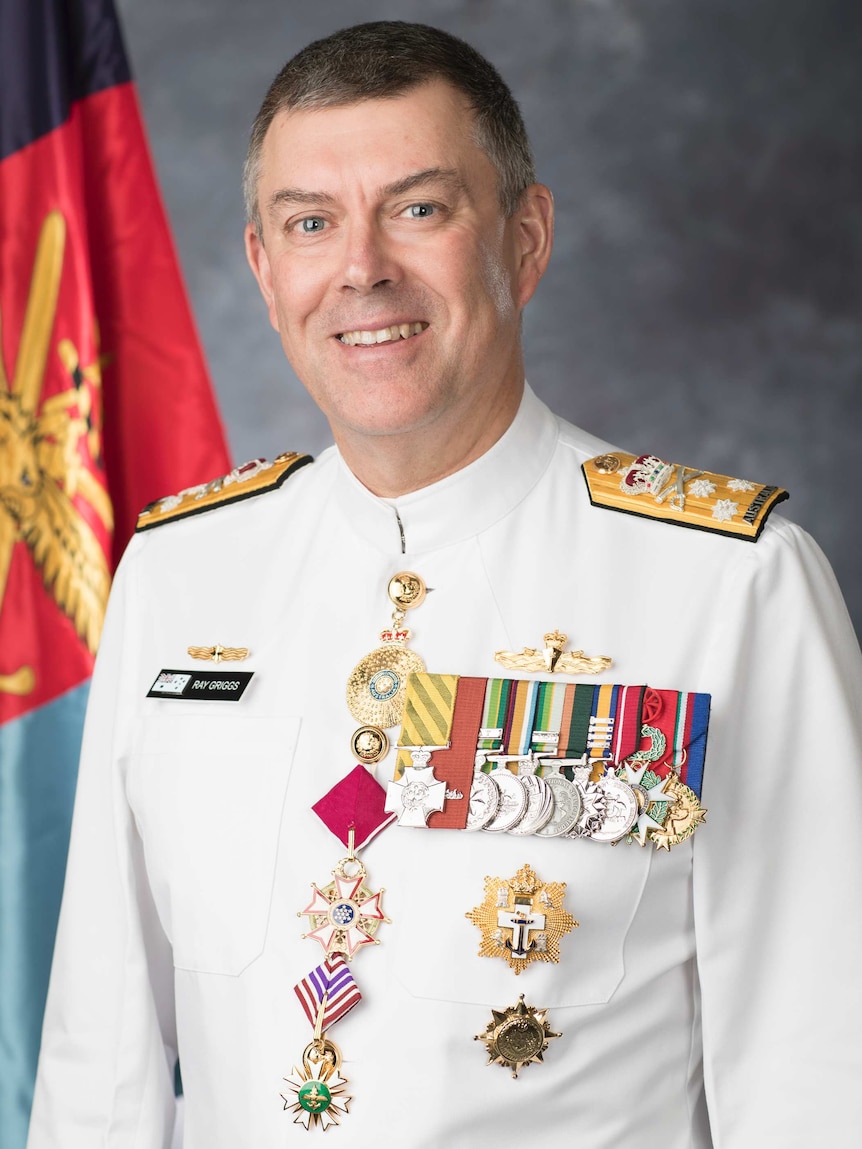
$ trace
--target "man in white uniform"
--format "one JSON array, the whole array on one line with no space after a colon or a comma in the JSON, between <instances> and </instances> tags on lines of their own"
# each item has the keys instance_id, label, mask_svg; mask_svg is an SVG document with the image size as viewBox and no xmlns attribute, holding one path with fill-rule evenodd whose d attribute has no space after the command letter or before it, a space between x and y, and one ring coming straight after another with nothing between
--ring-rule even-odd
<instances>
[{"instance_id":1,"label":"man in white uniform","mask_svg":"<svg viewBox=\"0 0 862 1149\"><path fill-rule=\"evenodd\" d=\"M92 691L69 864L29 1143L30 1149L154 1149L171 1144L176 1056L183 1067L186 1149L272 1149L330 1135L349 1147L485 1145L749 1149L858 1146L857 1088L862 1076L862 922L854 897L862 867L860 654L830 568L808 536L776 514L763 523L776 491L626 456L556 418L524 385L519 319L550 259L553 209L550 191L536 182L519 112L496 72L468 46L423 26L381 24L346 30L301 52L275 80L254 129L249 162L248 258L290 362L330 421L336 444L309 467L291 455L150 508L118 572ZM708 820L669 851L573 836L426 829L422 798L417 828L385 822L415 801L395 785L395 749L361 767L362 797L339 822L331 797L347 795L363 740L344 688L392 617L387 585L398 572L414 572L429 593L407 616L411 637L398 643L438 674L551 680L552 660L504 672L493 654L542 646L541 635L560 629L603 667L597 675L554 671L562 682L631 684L712 697L702 797ZM548 934L479 930L471 917L491 877L503 892L526 864L539 876L543 921L563 920L551 883L566 883L562 908L579 922ZM304 1007L295 989L326 959L343 972L345 956L362 999L333 1019L334 982ZM620 491L620 476L633 478L619 514L593 483ZM365 674L377 702L391 695L392 673ZM313 906L341 892L336 927ZM350 895L348 876L367 871L364 890ZM365 725L398 736L392 716ZM348 860L347 821L363 868ZM355 914L364 929L338 948Z\"/></svg>"}]
</instances>

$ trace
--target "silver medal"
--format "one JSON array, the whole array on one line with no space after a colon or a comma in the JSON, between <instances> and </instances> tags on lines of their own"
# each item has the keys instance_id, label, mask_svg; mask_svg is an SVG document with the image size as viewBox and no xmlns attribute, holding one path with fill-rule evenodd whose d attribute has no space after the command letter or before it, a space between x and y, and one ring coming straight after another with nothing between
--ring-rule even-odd
<instances>
[{"instance_id":1,"label":"silver medal","mask_svg":"<svg viewBox=\"0 0 862 1149\"><path fill-rule=\"evenodd\" d=\"M527 795L527 809L521 820L511 829L511 833L519 835L528 835L536 833L547 824L553 813L554 807L553 793L545 780L533 774L519 776L519 780Z\"/></svg>"},{"instance_id":2,"label":"silver medal","mask_svg":"<svg viewBox=\"0 0 862 1149\"><path fill-rule=\"evenodd\" d=\"M519 822L526 812L528 801L527 794L520 779L505 768L501 768L491 773L500 791L501 797L500 807L496 815L482 828L487 831L496 833L509 831Z\"/></svg>"},{"instance_id":3,"label":"silver medal","mask_svg":"<svg viewBox=\"0 0 862 1149\"><path fill-rule=\"evenodd\" d=\"M628 833L637 819L639 811L637 799L632 788L619 778L610 770L598 783L598 787L605 793L605 803L601 825L590 832L590 836L595 842L612 843L618 841Z\"/></svg>"},{"instance_id":4,"label":"silver medal","mask_svg":"<svg viewBox=\"0 0 862 1149\"><path fill-rule=\"evenodd\" d=\"M482 829L498 812L501 800L500 790L492 777L477 771L473 777L469 799L469 804L467 822L464 829L468 831L476 831Z\"/></svg>"},{"instance_id":5,"label":"silver medal","mask_svg":"<svg viewBox=\"0 0 862 1149\"><path fill-rule=\"evenodd\" d=\"M565 835L571 831L581 816L583 805L580 792L577 786L560 774L552 774L543 779L550 789L554 799L554 807L549 821L536 832L538 836L547 838Z\"/></svg>"}]
</instances>

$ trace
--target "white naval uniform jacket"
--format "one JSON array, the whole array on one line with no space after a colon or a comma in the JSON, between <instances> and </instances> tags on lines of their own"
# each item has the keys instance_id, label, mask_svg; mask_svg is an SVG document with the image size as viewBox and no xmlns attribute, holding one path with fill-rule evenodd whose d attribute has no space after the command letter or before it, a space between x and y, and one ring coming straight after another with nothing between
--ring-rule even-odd
<instances>
[{"instance_id":1,"label":"white naval uniform jacket","mask_svg":"<svg viewBox=\"0 0 862 1149\"><path fill-rule=\"evenodd\" d=\"M171 1141L174 1060L179 1050L185 1091L185 1149L308 1149L323 1133L294 1124L279 1095L312 1034L292 987L325 956L297 915L345 852L310 807L354 766L344 683L391 617L386 583L398 570L413 569L433 589L408 619L412 646L432 672L504 677L493 651L540 645L543 632L559 627L586 653L612 655L615 665L597 680L710 693L713 702L702 794L708 821L669 854L633 844L388 827L361 855L390 920L351 965L364 1000L328 1034L343 1051L351 1110L326 1137L335 1146L469 1147L494 1144L664 1149L848 1149L859 1146L858 1098L862 1072L862 922L857 895L862 865L860 653L828 564L803 531L774 514L757 544L591 507L580 467L606 445L557 419L529 390L514 424L484 457L443 481L393 502L371 496L332 449L277 490L140 534L128 548L112 596L88 714L66 889L49 997L29 1149L162 1149ZM479 931L464 915L483 900L485 876L510 877L526 862L546 881L567 882L565 905L581 925L562 939L560 964L533 963L517 978L505 961L478 956ZM189 644L250 647L251 684L239 703L147 698L159 670L190 668ZM472 1038L522 993L562 1036L515 1080ZM377 776L391 777L392 751Z\"/></svg>"}]
</instances>

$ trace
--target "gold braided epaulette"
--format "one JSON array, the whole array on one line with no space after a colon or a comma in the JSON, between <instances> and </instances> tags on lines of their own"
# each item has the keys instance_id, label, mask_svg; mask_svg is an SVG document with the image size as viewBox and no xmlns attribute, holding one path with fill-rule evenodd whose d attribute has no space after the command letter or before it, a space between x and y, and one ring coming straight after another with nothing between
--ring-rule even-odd
<instances>
[{"instance_id":1,"label":"gold braided epaulette","mask_svg":"<svg viewBox=\"0 0 862 1149\"><path fill-rule=\"evenodd\" d=\"M773 507L790 496L786 490L668 463L652 455L636 456L621 451L589 459L582 467L592 504L598 506L756 542Z\"/></svg>"},{"instance_id":2,"label":"gold braided epaulette","mask_svg":"<svg viewBox=\"0 0 862 1149\"><path fill-rule=\"evenodd\" d=\"M136 532L147 530L167 522L171 522L206 511L214 507L227 505L280 487L290 475L313 460L311 456L286 451L271 462L261 459L253 460L210 482L184 489L176 494L159 499L144 508L137 518Z\"/></svg>"}]
</instances>

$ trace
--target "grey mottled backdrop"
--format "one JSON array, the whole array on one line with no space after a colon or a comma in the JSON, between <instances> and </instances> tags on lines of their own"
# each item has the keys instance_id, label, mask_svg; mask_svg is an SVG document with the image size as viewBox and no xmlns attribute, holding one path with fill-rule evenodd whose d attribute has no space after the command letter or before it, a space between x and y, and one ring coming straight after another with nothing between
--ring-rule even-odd
<instances>
[{"instance_id":1,"label":"grey mottled backdrop","mask_svg":"<svg viewBox=\"0 0 862 1149\"><path fill-rule=\"evenodd\" d=\"M237 461L290 448L315 452L328 441L328 429L287 366L244 262L239 175L247 131L268 83L285 59L310 40L361 19L402 18L437 24L471 41L499 67L521 102L537 155L540 178L555 191L558 213L556 257L525 322L529 379L558 412L620 446L791 489L787 512L814 533L832 561L862 633L862 580L858 499L862 417L862 204L862 9L857 0L416 0L299 4L278 0L118 0L166 200Z\"/></svg>"}]
</instances>

